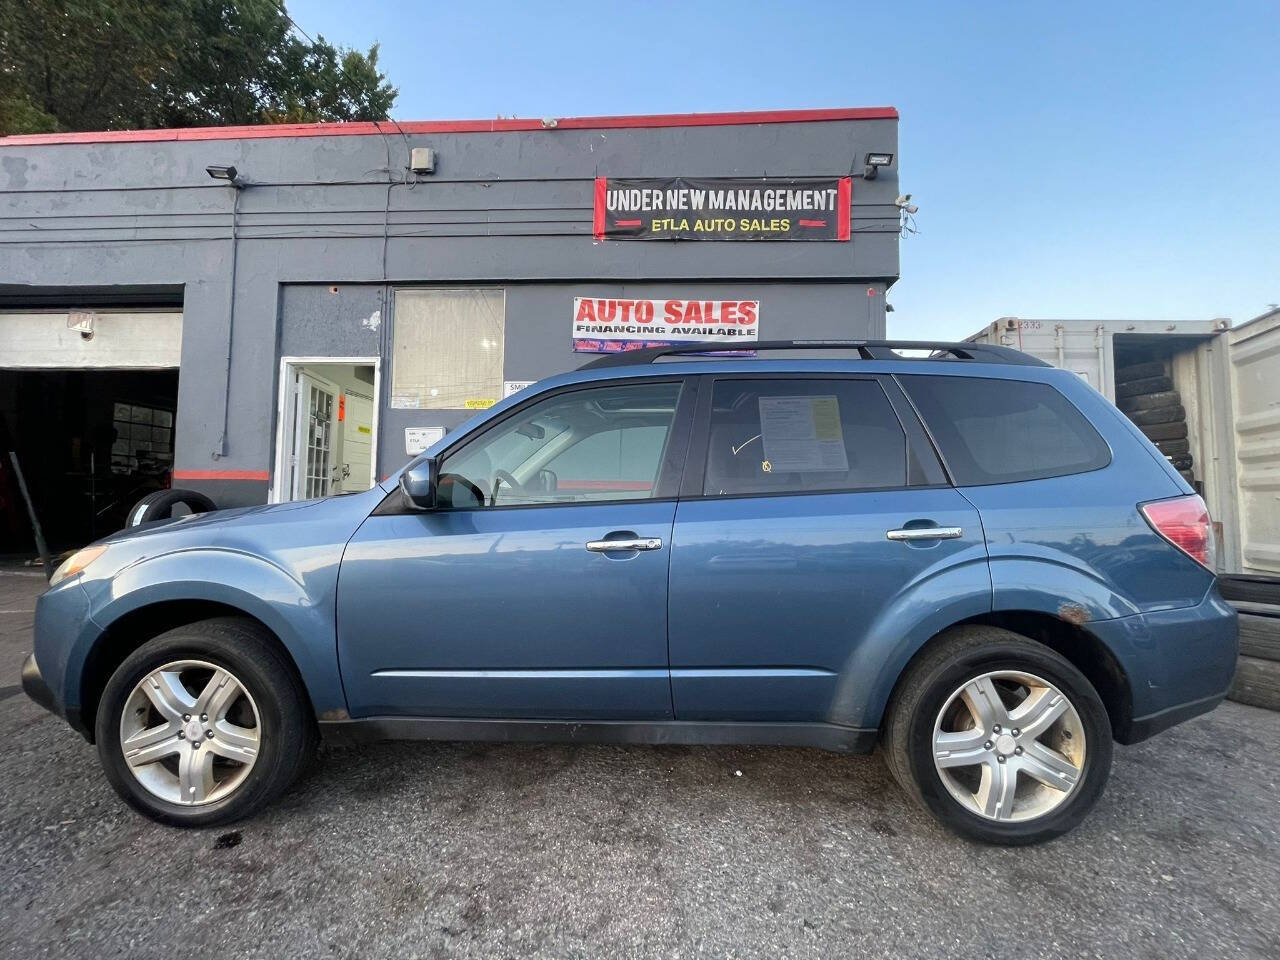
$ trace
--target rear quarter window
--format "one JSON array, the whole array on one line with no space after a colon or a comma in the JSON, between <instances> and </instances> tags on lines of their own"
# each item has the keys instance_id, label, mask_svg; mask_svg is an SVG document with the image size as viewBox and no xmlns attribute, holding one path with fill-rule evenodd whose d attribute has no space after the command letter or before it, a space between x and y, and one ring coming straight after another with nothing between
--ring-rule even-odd
<instances>
[{"instance_id":1,"label":"rear quarter window","mask_svg":"<svg viewBox=\"0 0 1280 960\"><path fill-rule=\"evenodd\" d=\"M958 486L1015 482L1082 473L1105 467L1110 461L1110 449L1097 431L1071 402L1051 385L1023 381L964 377L908 375L897 378L923 418Z\"/></svg>"}]
</instances>

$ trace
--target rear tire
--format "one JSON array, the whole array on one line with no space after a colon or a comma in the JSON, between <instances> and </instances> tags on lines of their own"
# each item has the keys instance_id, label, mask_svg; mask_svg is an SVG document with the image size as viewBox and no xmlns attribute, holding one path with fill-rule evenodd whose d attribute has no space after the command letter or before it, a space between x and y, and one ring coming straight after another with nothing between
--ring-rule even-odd
<instances>
[{"instance_id":1,"label":"rear tire","mask_svg":"<svg viewBox=\"0 0 1280 960\"><path fill-rule=\"evenodd\" d=\"M296 778L315 751L317 732L304 689L292 666L258 623L226 616L178 627L145 643L126 658L107 682L96 716L96 737L100 759L110 783L127 803L151 819L170 826L203 827L224 824L250 816L279 796ZM126 760L125 739L132 745Z\"/></svg>"},{"instance_id":2,"label":"rear tire","mask_svg":"<svg viewBox=\"0 0 1280 960\"><path fill-rule=\"evenodd\" d=\"M1023 636L1004 629L977 625L956 628L940 636L902 675L889 706L883 731L884 754L891 772L903 789L951 831L987 843L1022 845L1041 842L1060 836L1078 824L1101 797L1109 774L1112 755L1112 733L1107 711L1094 688L1080 671L1059 654ZM950 712L966 702L966 686L994 677L1002 705L989 708L1000 733L982 728L975 712L969 727L949 736L970 738L973 764L961 763L960 748L942 749L937 740L966 709ZM980 773L982 781L1012 774L1016 790L1005 808L990 816L979 811L981 786L968 801L954 771ZM1073 786L1052 789L1022 766L1043 757L1053 763L1064 759L1075 769ZM1055 693L1066 699L1068 711L1041 729L1034 729L1035 704L1056 708ZM1018 681L1008 680L1010 675L1026 679L1026 698L1018 701ZM1014 735L1009 723L1026 723L1029 729ZM1046 767L1037 763L1035 768L1041 775ZM1078 763L1057 747L1079 758Z\"/></svg>"}]
</instances>

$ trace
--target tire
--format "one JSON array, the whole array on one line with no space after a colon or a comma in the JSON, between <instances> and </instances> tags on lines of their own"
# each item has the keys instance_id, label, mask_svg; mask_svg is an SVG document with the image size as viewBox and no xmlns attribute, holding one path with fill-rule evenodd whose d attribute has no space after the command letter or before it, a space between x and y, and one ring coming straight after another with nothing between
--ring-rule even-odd
<instances>
[{"instance_id":1,"label":"tire","mask_svg":"<svg viewBox=\"0 0 1280 960\"><path fill-rule=\"evenodd\" d=\"M1237 661L1237 668L1232 687L1227 697L1231 700L1274 711L1280 711L1280 663L1242 655Z\"/></svg>"},{"instance_id":2,"label":"tire","mask_svg":"<svg viewBox=\"0 0 1280 960\"><path fill-rule=\"evenodd\" d=\"M1173 390L1173 382L1168 376L1157 376L1131 381L1117 385L1116 390L1117 397L1123 398L1169 391Z\"/></svg>"},{"instance_id":3,"label":"tire","mask_svg":"<svg viewBox=\"0 0 1280 960\"><path fill-rule=\"evenodd\" d=\"M1280 617L1262 616L1241 612L1239 616L1239 655L1271 662L1280 662Z\"/></svg>"},{"instance_id":4,"label":"tire","mask_svg":"<svg viewBox=\"0 0 1280 960\"><path fill-rule=\"evenodd\" d=\"M1139 426L1182 421L1186 420L1186 412L1184 407L1180 405L1172 405L1133 411L1127 414L1132 422Z\"/></svg>"},{"instance_id":5,"label":"tire","mask_svg":"<svg viewBox=\"0 0 1280 960\"><path fill-rule=\"evenodd\" d=\"M1280 577L1253 575L1224 575L1219 577L1218 584L1221 595L1227 600L1275 605L1280 606Z\"/></svg>"},{"instance_id":6,"label":"tire","mask_svg":"<svg viewBox=\"0 0 1280 960\"><path fill-rule=\"evenodd\" d=\"M1188 437L1188 430L1185 421L1181 422L1157 424L1142 426L1140 428L1143 434L1153 441L1180 439Z\"/></svg>"},{"instance_id":7,"label":"tire","mask_svg":"<svg viewBox=\"0 0 1280 960\"><path fill-rule=\"evenodd\" d=\"M1156 407L1181 405L1182 401L1180 394L1177 390L1170 390L1161 392L1135 396L1118 398L1117 405L1123 412L1130 413L1139 410L1144 410Z\"/></svg>"},{"instance_id":8,"label":"tire","mask_svg":"<svg viewBox=\"0 0 1280 960\"><path fill-rule=\"evenodd\" d=\"M1188 454L1190 450L1189 441L1186 439L1176 439L1156 442L1156 446L1161 453L1166 456L1176 456Z\"/></svg>"},{"instance_id":9,"label":"tire","mask_svg":"<svg viewBox=\"0 0 1280 960\"><path fill-rule=\"evenodd\" d=\"M1167 372L1163 361L1156 360L1129 365L1117 368L1115 375L1115 380L1117 384L1154 377L1164 376Z\"/></svg>"},{"instance_id":10,"label":"tire","mask_svg":"<svg viewBox=\"0 0 1280 960\"><path fill-rule=\"evenodd\" d=\"M174 507L181 505L187 506L191 513L204 513L217 509L213 501L206 496L196 491L178 488L156 491L141 498L130 510L127 516L127 527L133 527L145 522L170 518Z\"/></svg>"},{"instance_id":11,"label":"tire","mask_svg":"<svg viewBox=\"0 0 1280 960\"><path fill-rule=\"evenodd\" d=\"M253 815L281 794L296 778L315 751L317 732L305 691L291 664L259 625L243 618L223 617L178 627L143 644L125 659L106 683L96 717L97 750L108 780L125 802L152 820L172 826L199 827L221 825ZM213 739L200 732L200 718L165 720L154 698L138 685L164 665L187 664L185 671L167 673L168 679L178 675L189 699L201 691L204 667L215 667L233 676L242 693L220 715L218 695L209 697L215 718L207 723L216 732ZM176 732L157 745L164 760L130 766L122 746L122 727L129 723L140 730L160 730L163 722ZM190 804L177 801L186 784L178 775L188 762L208 762L212 771L199 786L213 785L206 797ZM250 733L257 746L252 753L240 747ZM230 752L253 759L236 763L225 758ZM187 700L162 698L168 710ZM149 719L136 719L149 711Z\"/></svg>"},{"instance_id":12,"label":"tire","mask_svg":"<svg viewBox=\"0 0 1280 960\"><path fill-rule=\"evenodd\" d=\"M905 791L949 829L964 836L987 843L1021 845L1042 842L1064 834L1077 825L1101 797L1109 774L1112 754L1112 736L1109 716L1098 694L1083 674L1058 653L1017 633L994 627L965 625L942 634L903 674L891 699L883 729L883 751L892 774ZM1023 774L1015 774L1014 783L1046 796L1057 805L1027 819L994 819L983 815L956 798L934 762L934 735L944 707L950 712L954 694L971 681L1000 670L1029 675L1057 688L1074 708L1079 735L1056 742L1065 746L1085 742L1075 787L1067 791L1052 790ZM984 746L976 746L973 754L984 759L969 770L989 766L995 771L1015 769L1011 764L1027 762L1010 755L1010 763L992 765ZM1070 713L1048 729L1061 738ZM1006 740L1011 731L1003 728L996 741ZM1045 746L1037 736L1022 743ZM1010 809L1018 817L1018 799ZM994 752L1004 751L1006 746L996 746Z\"/></svg>"}]
</instances>

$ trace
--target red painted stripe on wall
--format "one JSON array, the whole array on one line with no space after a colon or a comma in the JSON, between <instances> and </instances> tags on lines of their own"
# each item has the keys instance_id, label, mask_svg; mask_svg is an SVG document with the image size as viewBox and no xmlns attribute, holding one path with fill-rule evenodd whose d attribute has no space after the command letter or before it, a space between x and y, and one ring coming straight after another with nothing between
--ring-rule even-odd
<instances>
[{"instance_id":1,"label":"red painted stripe on wall","mask_svg":"<svg viewBox=\"0 0 1280 960\"><path fill-rule=\"evenodd\" d=\"M632 129L885 119L899 119L898 111L893 107L865 107L794 110L557 118L554 129L547 130L541 119L516 119L380 122L319 123L106 131L23 135L0 138L0 146L52 144L165 141L186 141L288 137L462 133L490 133L546 130L553 135L555 129Z\"/></svg>"},{"instance_id":2,"label":"red painted stripe on wall","mask_svg":"<svg viewBox=\"0 0 1280 960\"><path fill-rule=\"evenodd\" d=\"M851 233L851 215L852 183L850 177L843 177L839 179L837 204L838 208L837 241L849 241Z\"/></svg>"},{"instance_id":3,"label":"red painted stripe on wall","mask_svg":"<svg viewBox=\"0 0 1280 960\"><path fill-rule=\"evenodd\" d=\"M269 472L265 470L236 470L232 469L220 470L205 470L183 469L173 471L173 480L226 480L249 481L269 481Z\"/></svg>"}]
</instances>

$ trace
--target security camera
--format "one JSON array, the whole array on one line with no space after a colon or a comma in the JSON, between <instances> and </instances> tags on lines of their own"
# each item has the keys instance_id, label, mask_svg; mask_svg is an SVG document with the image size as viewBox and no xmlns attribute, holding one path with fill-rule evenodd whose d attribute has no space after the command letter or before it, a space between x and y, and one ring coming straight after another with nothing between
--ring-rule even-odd
<instances>
[{"instance_id":1,"label":"security camera","mask_svg":"<svg viewBox=\"0 0 1280 960\"><path fill-rule=\"evenodd\" d=\"M896 206L908 213L913 215L918 212L918 206L910 203L912 194L905 194L899 196L895 201Z\"/></svg>"}]
</instances>

